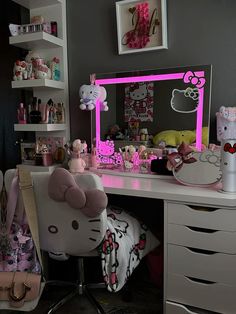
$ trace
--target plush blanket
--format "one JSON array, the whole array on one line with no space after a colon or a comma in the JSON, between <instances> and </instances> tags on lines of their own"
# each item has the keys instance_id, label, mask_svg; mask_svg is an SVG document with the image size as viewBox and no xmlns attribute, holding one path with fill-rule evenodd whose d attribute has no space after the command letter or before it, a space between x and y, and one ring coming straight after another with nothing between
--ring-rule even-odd
<instances>
[{"instance_id":1,"label":"plush blanket","mask_svg":"<svg viewBox=\"0 0 236 314\"><path fill-rule=\"evenodd\" d=\"M111 206L107 209L108 225L104 239L99 247L99 250L101 257L103 276L105 282L108 290L112 292L119 291L124 285L144 256L160 244L159 240L154 236L148 228L129 213L120 208Z\"/></svg>"}]
</instances>

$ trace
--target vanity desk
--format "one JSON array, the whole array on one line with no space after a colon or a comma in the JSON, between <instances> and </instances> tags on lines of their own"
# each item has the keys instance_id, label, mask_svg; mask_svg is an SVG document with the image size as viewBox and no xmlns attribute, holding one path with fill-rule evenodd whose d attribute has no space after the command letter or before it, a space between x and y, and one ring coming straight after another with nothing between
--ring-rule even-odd
<instances>
[{"instance_id":1,"label":"vanity desk","mask_svg":"<svg viewBox=\"0 0 236 314\"><path fill-rule=\"evenodd\" d=\"M172 177L161 178L155 177L151 178L131 177L115 174L102 174L102 181L106 193L110 194L159 199L164 200L164 314L188 314L213 313L236 314L236 309L236 195L222 193L216 188L201 188L186 186L179 183Z\"/></svg>"}]
</instances>

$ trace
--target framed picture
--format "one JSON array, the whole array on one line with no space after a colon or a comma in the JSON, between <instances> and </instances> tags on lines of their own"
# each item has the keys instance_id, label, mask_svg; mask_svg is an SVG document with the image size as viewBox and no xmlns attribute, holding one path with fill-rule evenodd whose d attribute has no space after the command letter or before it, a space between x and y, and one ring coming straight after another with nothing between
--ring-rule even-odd
<instances>
[{"instance_id":1,"label":"framed picture","mask_svg":"<svg viewBox=\"0 0 236 314\"><path fill-rule=\"evenodd\" d=\"M167 17L166 0L124 0L116 2L117 33L118 41L118 50L119 54L123 54L156 50L161 49L167 49Z\"/></svg>"},{"instance_id":2,"label":"framed picture","mask_svg":"<svg viewBox=\"0 0 236 314\"><path fill-rule=\"evenodd\" d=\"M21 156L22 164L33 165L35 164L35 152L36 154L35 147L35 143L26 143L22 142L21 145Z\"/></svg>"}]
</instances>

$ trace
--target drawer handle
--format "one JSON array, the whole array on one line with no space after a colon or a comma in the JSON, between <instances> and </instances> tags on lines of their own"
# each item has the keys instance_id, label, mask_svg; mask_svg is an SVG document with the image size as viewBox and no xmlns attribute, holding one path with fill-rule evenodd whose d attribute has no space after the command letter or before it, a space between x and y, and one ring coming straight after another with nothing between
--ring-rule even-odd
<instances>
[{"instance_id":1,"label":"drawer handle","mask_svg":"<svg viewBox=\"0 0 236 314\"><path fill-rule=\"evenodd\" d=\"M188 228L193 231L198 232L210 233L214 233L218 231L216 230L215 230L204 228L195 227L189 226L185 226Z\"/></svg>"},{"instance_id":2,"label":"drawer handle","mask_svg":"<svg viewBox=\"0 0 236 314\"><path fill-rule=\"evenodd\" d=\"M208 255L212 255L217 254L217 252L206 250L194 248L188 247L186 248L195 253L196 253Z\"/></svg>"},{"instance_id":3,"label":"drawer handle","mask_svg":"<svg viewBox=\"0 0 236 314\"><path fill-rule=\"evenodd\" d=\"M196 206L188 205L188 207L194 210L199 211L209 212L213 212L218 210L218 208L206 208L198 206Z\"/></svg>"},{"instance_id":4,"label":"drawer handle","mask_svg":"<svg viewBox=\"0 0 236 314\"><path fill-rule=\"evenodd\" d=\"M191 281L204 284L208 285L213 284L217 283L216 282L205 280L192 277L185 276L187 277L185 278L187 278Z\"/></svg>"},{"instance_id":5,"label":"drawer handle","mask_svg":"<svg viewBox=\"0 0 236 314\"><path fill-rule=\"evenodd\" d=\"M203 310L195 307L189 306L185 304L182 304L184 308L185 308L189 311L188 312L192 314L192 313L201 314L203 313ZM208 314L215 314L213 313L217 314L216 312L212 312L207 310L204 310L204 313L206 314L210 313Z\"/></svg>"}]
</instances>

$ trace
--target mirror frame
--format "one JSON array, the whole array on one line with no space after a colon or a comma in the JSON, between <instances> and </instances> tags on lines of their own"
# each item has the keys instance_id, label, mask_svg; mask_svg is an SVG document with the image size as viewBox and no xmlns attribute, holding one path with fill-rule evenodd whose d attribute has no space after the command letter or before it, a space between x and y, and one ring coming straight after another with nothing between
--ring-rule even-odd
<instances>
[{"instance_id":1,"label":"mirror frame","mask_svg":"<svg viewBox=\"0 0 236 314\"><path fill-rule=\"evenodd\" d=\"M202 148L202 138L203 116L204 96L205 74L205 70L199 70L197 71L188 71L184 72L182 71L173 73L163 74L146 75L136 76L131 76L104 78L95 79L94 83L97 85L105 85L118 84L131 83L153 81L178 80L182 80L186 83L190 83L196 86L199 90L199 102L198 107L196 111L197 116L196 117L196 147L199 152ZM96 106L96 117L95 121L96 127L96 147L99 148L99 144L101 139L100 130L100 105L98 99ZM188 67L191 68L191 66Z\"/></svg>"}]
</instances>

